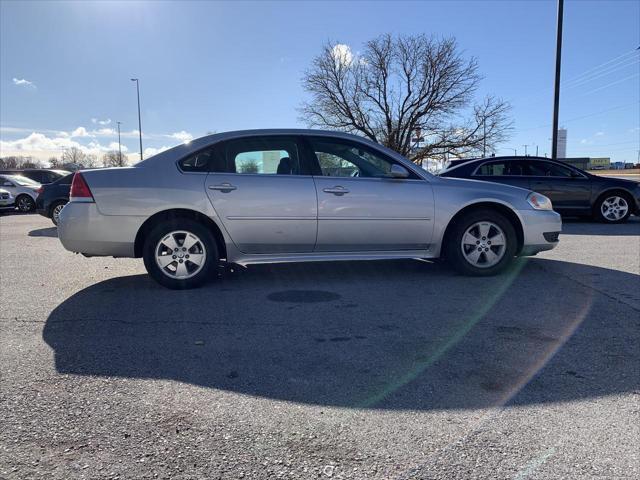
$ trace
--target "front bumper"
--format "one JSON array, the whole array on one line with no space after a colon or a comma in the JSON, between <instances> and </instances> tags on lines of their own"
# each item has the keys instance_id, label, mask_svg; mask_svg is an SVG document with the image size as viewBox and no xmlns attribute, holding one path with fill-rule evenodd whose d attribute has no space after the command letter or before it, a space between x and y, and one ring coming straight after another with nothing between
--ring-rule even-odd
<instances>
[{"instance_id":1,"label":"front bumper","mask_svg":"<svg viewBox=\"0 0 640 480\"><path fill-rule=\"evenodd\" d=\"M70 202L61 210L58 226L58 237L65 249L90 256L102 256L133 257L135 240L138 230L147 217L112 215L104 215L99 212L95 203Z\"/></svg>"},{"instance_id":2,"label":"front bumper","mask_svg":"<svg viewBox=\"0 0 640 480\"><path fill-rule=\"evenodd\" d=\"M519 255L524 256L534 255L542 251L550 250L556 247L559 243L559 234L562 230L562 223L561 216L554 211L532 210L519 210L518 212L523 224L523 245ZM552 235L557 232L558 235Z\"/></svg>"}]
</instances>

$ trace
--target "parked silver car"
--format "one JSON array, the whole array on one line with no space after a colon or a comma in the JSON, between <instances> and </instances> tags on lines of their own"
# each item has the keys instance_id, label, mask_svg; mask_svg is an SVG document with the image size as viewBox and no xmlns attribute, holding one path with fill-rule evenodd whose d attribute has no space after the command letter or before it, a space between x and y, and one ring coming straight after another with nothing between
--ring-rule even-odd
<instances>
[{"instance_id":1,"label":"parked silver car","mask_svg":"<svg viewBox=\"0 0 640 480\"><path fill-rule=\"evenodd\" d=\"M460 272L475 275L492 275L505 269L515 256L531 255L556 247L562 222L545 196L524 189L479 181L434 177L393 151L365 139L348 134L309 130L258 130L213 134L166 151L128 168L100 169L75 173L68 203L59 216L58 237L66 249L90 256L143 257L146 269L159 283L170 288L189 288L202 284L221 259L238 264L310 261L445 257Z\"/></svg>"},{"instance_id":2,"label":"parked silver car","mask_svg":"<svg viewBox=\"0 0 640 480\"><path fill-rule=\"evenodd\" d=\"M41 185L41 184L23 176L17 175L2 174L0 177L0 188L9 192L10 192L15 200L16 207L22 212L29 212L35 209L35 200L37 196L37 192Z\"/></svg>"}]
</instances>

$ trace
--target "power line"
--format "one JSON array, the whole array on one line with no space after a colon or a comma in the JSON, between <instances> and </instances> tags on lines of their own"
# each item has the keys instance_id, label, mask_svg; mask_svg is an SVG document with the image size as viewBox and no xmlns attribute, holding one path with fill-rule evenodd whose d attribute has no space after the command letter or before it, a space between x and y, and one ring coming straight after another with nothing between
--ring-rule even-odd
<instances>
[{"instance_id":1,"label":"power line","mask_svg":"<svg viewBox=\"0 0 640 480\"><path fill-rule=\"evenodd\" d=\"M630 108L640 104L640 102L636 104L629 104L621 105L609 108L599 111L580 116L567 119L562 119L562 123L566 123L585 118L598 115L609 112L614 110ZM526 131L539 129L544 128L552 125L550 124L546 124L535 127L531 127L523 129L518 129L518 131Z\"/></svg>"},{"instance_id":2,"label":"power line","mask_svg":"<svg viewBox=\"0 0 640 480\"><path fill-rule=\"evenodd\" d=\"M627 57L623 61L627 60L633 56L636 53L637 49L629 51L599 65L590 68L584 71L580 74L572 78L567 80L562 83L569 83L574 81L584 76L592 73L600 68L615 62L619 62L623 57Z\"/></svg>"},{"instance_id":3,"label":"power line","mask_svg":"<svg viewBox=\"0 0 640 480\"><path fill-rule=\"evenodd\" d=\"M588 95L599 91L607 88L614 85L622 83L630 79L635 78L640 76L640 74L636 73L636 74L626 77L617 81L612 82L604 85L588 92L581 94L584 95Z\"/></svg>"}]
</instances>

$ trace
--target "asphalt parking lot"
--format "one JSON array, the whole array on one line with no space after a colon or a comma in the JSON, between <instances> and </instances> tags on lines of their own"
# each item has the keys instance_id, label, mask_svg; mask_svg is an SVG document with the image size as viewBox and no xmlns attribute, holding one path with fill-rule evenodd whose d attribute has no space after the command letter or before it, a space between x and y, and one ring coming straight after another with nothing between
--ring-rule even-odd
<instances>
[{"instance_id":1,"label":"asphalt parking lot","mask_svg":"<svg viewBox=\"0 0 640 480\"><path fill-rule=\"evenodd\" d=\"M414 479L639 478L640 466L640 218L620 226L568 221L559 248L522 262L508 275L486 279L460 277L441 264L421 261L361 262L261 266L221 270L219 280L195 291L168 291L147 278L141 260L82 257L62 250L50 221L36 215L3 215L0 220L0 479L136 478L294 478Z\"/></svg>"}]
</instances>

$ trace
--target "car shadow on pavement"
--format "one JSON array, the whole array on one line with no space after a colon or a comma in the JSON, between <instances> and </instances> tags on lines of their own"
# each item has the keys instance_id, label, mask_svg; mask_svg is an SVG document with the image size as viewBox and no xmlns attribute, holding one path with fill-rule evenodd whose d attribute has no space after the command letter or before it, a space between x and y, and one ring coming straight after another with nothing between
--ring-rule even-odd
<instances>
[{"instance_id":1,"label":"car shadow on pavement","mask_svg":"<svg viewBox=\"0 0 640 480\"><path fill-rule=\"evenodd\" d=\"M57 238L58 234L57 233L57 228L55 227L50 227L46 228L41 228L32 230L28 232L28 236L33 237L50 237Z\"/></svg>"},{"instance_id":2,"label":"car shadow on pavement","mask_svg":"<svg viewBox=\"0 0 640 480\"><path fill-rule=\"evenodd\" d=\"M627 222L619 224L606 224L599 222L574 218L563 218L563 222L562 235L584 235L607 236L640 236L640 217L636 216L631 216Z\"/></svg>"},{"instance_id":3,"label":"car shadow on pavement","mask_svg":"<svg viewBox=\"0 0 640 480\"><path fill-rule=\"evenodd\" d=\"M635 305L596 290L589 279L605 279L612 284L639 285L639 275L540 258L521 262L509 274L485 279L457 276L435 262L405 261L265 265L227 271L220 281L192 291L170 291L158 286L145 275L114 278L91 286L68 298L48 316L42 337L54 352L56 370L63 374L178 380L203 387L286 401L357 408L412 409L455 409L565 401L638 391L640 319Z\"/></svg>"}]
</instances>

